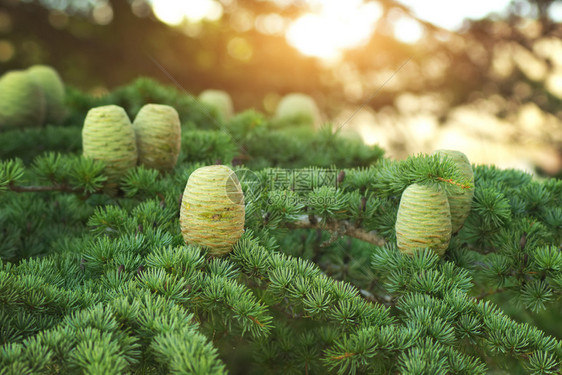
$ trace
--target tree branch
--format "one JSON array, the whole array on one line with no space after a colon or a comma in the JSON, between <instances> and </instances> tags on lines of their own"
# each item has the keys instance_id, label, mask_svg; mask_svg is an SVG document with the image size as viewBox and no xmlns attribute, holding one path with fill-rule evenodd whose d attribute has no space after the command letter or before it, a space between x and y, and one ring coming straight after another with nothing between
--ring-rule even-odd
<instances>
[{"instance_id":1,"label":"tree branch","mask_svg":"<svg viewBox=\"0 0 562 375\"><path fill-rule=\"evenodd\" d=\"M352 223L346 220L342 221L338 221L324 222L321 218L313 217L313 220L304 214L298 221L286 223L285 226L290 229L319 229L326 230L339 235L340 236L344 236L342 235L353 237L378 246L383 246L386 242L386 240L378 235L376 231L367 231L364 229L356 226Z\"/></svg>"},{"instance_id":2,"label":"tree branch","mask_svg":"<svg viewBox=\"0 0 562 375\"><path fill-rule=\"evenodd\" d=\"M498 289L493 289L485 291L474 297L477 300L481 300L487 297L492 295L501 293L507 290L503 288L496 288Z\"/></svg>"},{"instance_id":3,"label":"tree branch","mask_svg":"<svg viewBox=\"0 0 562 375\"><path fill-rule=\"evenodd\" d=\"M83 193L84 191L80 189L74 188L67 185L61 185L39 186L23 186L9 185L9 190L16 192L43 192L56 191L72 193Z\"/></svg>"},{"instance_id":4,"label":"tree branch","mask_svg":"<svg viewBox=\"0 0 562 375\"><path fill-rule=\"evenodd\" d=\"M39 192L53 192L55 191L82 195L81 199L86 199L93 194L90 192L86 192L84 189L74 188L66 184L45 185L31 186L20 186L9 184L7 188L11 191L20 193Z\"/></svg>"}]
</instances>

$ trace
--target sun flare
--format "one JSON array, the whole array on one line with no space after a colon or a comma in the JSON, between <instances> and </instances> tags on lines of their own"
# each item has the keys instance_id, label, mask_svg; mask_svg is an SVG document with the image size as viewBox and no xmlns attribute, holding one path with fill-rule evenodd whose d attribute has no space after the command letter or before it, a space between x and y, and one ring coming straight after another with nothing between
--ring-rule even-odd
<instances>
[{"instance_id":1,"label":"sun flare","mask_svg":"<svg viewBox=\"0 0 562 375\"><path fill-rule=\"evenodd\" d=\"M362 0L299 0L303 8L303 13L295 19L289 20L277 15L262 16L256 20L256 28L262 32L271 33L284 33L287 42L304 55L319 58L328 62L337 62L345 50L363 46L368 42L374 31L377 23L383 12L381 5L377 2ZM152 0L152 5L155 16L163 22L173 26L179 26L187 22L193 24L206 20L212 21L222 18L223 8L220 2L216 0L190 0L186 1L168 0ZM404 18L397 20L393 28L396 38L407 43L412 43L419 39L422 33L421 26L414 20Z\"/></svg>"},{"instance_id":2,"label":"sun flare","mask_svg":"<svg viewBox=\"0 0 562 375\"><path fill-rule=\"evenodd\" d=\"M338 58L345 49L361 46L367 42L374 30L377 21L383 12L379 4L374 2L366 3L362 0L350 0L346 1L336 0L307 0L309 11L292 22L287 29L286 36L289 43L305 55L329 60Z\"/></svg>"},{"instance_id":3,"label":"sun flare","mask_svg":"<svg viewBox=\"0 0 562 375\"><path fill-rule=\"evenodd\" d=\"M393 27L394 36L400 41L407 43L415 43L423 36L424 30L421 24L417 21L409 17L403 16L398 19L394 22Z\"/></svg>"},{"instance_id":4,"label":"sun flare","mask_svg":"<svg viewBox=\"0 0 562 375\"><path fill-rule=\"evenodd\" d=\"M185 20L196 23L205 20L213 21L218 19L222 16L223 8L219 2L212 0L191 0L187 1L167 0L153 0L152 5L155 16L163 22L172 25L181 25Z\"/></svg>"}]
</instances>

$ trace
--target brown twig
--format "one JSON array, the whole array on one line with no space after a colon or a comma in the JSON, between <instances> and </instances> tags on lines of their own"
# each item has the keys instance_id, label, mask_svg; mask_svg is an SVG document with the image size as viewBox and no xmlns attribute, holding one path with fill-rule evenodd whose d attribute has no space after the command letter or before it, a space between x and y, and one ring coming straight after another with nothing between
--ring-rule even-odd
<instances>
[{"instance_id":1,"label":"brown twig","mask_svg":"<svg viewBox=\"0 0 562 375\"><path fill-rule=\"evenodd\" d=\"M337 356L333 356L329 358L332 360L342 360L356 355L356 353L352 353L346 352L344 354Z\"/></svg>"},{"instance_id":2,"label":"brown twig","mask_svg":"<svg viewBox=\"0 0 562 375\"><path fill-rule=\"evenodd\" d=\"M329 231L340 235L340 236L344 235L356 238L369 243L379 246L382 246L387 242L374 231L368 231L362 228L356 226L352 223L348 221L333 221L327 222L315 217L312 221L308 216L303 216L299 221L286 223L285 226L290 229L320 229Z\"/></svg>"},{"instance_id":3,"label":"brown twig","mask_svg":"<svg viewBox=\"0 0 562 375\"><path fill-rule=\"evenodd\" d=\"M471 185L466 184L462 184L451 179L446 179L442 177L437 177L438 180L444 182L461 187L463 189L470 189L471 187Z\"/></svg>"},{"instance_id":4,"label":"brown twig","mask_svg":"<svg viewBox=\"0 0 562 375\"><path fill-rule=\"evenodd\" d=\"M88 199L92 194L92 192L86 192L85 190L77 188L73 188L66 184L43 185L35 186L21 186L10 184L9 183L8 188L11 191L21 193L46 192L55 192L55 191L68 193L81 195L80 199L83 200Z\"/></svg>"},{"instance_id":5,"label":"brown twig","mask_svg":"<svg viewBox=\"0 0 562 375\"><path fill-rule=\"evenodd\" d=\"M261 327L264 327L264 324L259 321L256 317L249 315L248 316L253 322L257 324Z\"/></svg>"},{"instance_id":6,"label":"brown twig","mask_svg":"<svg viewBox=\"0 0 562 375\"><path fill-rule=\"evenodd\" d=\"M80 189L73 188L67 185L60 185L38 186L25 186L9 185L9 190L16 192L43 192L56 191L72 193L83 193L84 191Z\"/></svg>"},{"instance_id":7,"label":"brown twig","mask_svg":"<svg viewBox=\"0 0 562 375\"><path fill-rule=\"evenodd\" d=\"M499 289L493 289L486 291L483 292L474 298L478 300L481 300L488 296L501 293L505 291L507 289L501 288L497 288Z\"/></svg>"}]
</instances>

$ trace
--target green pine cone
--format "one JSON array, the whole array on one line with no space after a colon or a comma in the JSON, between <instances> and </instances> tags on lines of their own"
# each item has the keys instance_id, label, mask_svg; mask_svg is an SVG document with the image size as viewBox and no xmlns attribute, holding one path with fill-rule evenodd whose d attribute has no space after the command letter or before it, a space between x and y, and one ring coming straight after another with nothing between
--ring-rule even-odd
<instances>
[{"instance_id":1,"label":"green pine cone","mask_svg":"<svg viewBox=\"0 0 562 375\"><path fill-rule=\"evenodd\" d=\"M135 135L132 125L124 109L115 105L108 105L91 109L87 114L82 132L83 152L84 156L92 159L104 161L106 168L105 170L108 177L107 187L112 188L117 186L125 173L136 165L138 156Z\"/></svg>"},{"instance_id":2,"label":"green pine cone","mask_svg":"<svg viewBox=\"0 0 562 375\"><path fill-rule=\"evenodd\" d=\"M181 126L179 116L176 110L172 107L167 105L153 104L147 104L140 109L133 123L133 128L135 132L139 157L139 163L162 172L172 170L175 166L180 152L181 144Z\"/></svg>"},{"instance_id":3,"label":"green pine cone","mask_svg":"<svg viewBox=\"0 0 562 375\"><path fill-rule=\"evenodd\" d=\"M313 98L305 94L299 93L291 93L282 98L277 107L275 112L274 119L278 122L289 125L307 125L314 128L320 127L320 112Z\"/></svg>"},{"instance_id":4,"label":"green pine cone","mask_svg":"<svg viewBox=\"0 0 562 375\"><path fill-rule=\"evenodd\" d=\"M49 124L60 124L64 120L66 113L64 105L65 91L64 84L58 73L51 67L43 65L34 65L26 71L42 90L45 96L46 106L45 122Z\"/></svg>"},{"instance_id":5,"label":"green pine cone","mask_svg":"<svg viewBox=\"0 0 562 375\"><path fill-rule=\"evenodd\" d=\"M244 230L245 218L244 196L238 178L230 168L222 165L216 165L199 168L190 175L183 194L180 217L181 232L186 243L209 247L210 255L219 256L228 254L233 246L241 236Z\"/></svg>"},{"instance_id":6,"label":"green pine cone","mask_svg":"<svg viewBox=\"0 0 562 375\"><path fill-rule=\"evenodd\" d=\"M447 192L451 213L452 233L458 232L462 227L471 210L471 206L474 193L474 176L471 165L466 155L460 151L452 150L438 150L433 153L438 154L441 158L448 157L453 160L459 169L462 176L472 184L472 188L451 187Z\"/></svg>"},{"instance_id":7,"label":"green pine cone","mask_svg":"<svg viewBox=\"0 0 562 375\"><path fill-rule=\"evenodd\" d=\"M28 127L41 126L44 122L46 107L44 94L41 89L27 73L23 71L9 71L0 78L0 128L15 127Z\"/></svg>"},{"instance_id":8,"label":"green pine cone","mask_svg":"<svg viewBox=\"0 0 562 375\"><path fill-rule=\"evenodd\" d=\"M399 206L395 228L396 232L397 244L401 252L408 254L412 254L415 249L422 248L430 248L440 255L443 255L447 248L451 237L451 218L449 205L446 193L438 186L430 186L414 184L404 190Z\"/></svg>"},{"instance_id":9,"label":"green pine cone","mask_svg":"<svg viewBox=\"0 0 562 375\"><path fill-rule=\"evenodd\" d=\"M223 120L228 120L232 117L234 113L233 104L230 96L227 92L220 90L209 90L204 91L200 94L198 99L200 103L202 103L216 109Z\"/></svg>"}]
</instances>

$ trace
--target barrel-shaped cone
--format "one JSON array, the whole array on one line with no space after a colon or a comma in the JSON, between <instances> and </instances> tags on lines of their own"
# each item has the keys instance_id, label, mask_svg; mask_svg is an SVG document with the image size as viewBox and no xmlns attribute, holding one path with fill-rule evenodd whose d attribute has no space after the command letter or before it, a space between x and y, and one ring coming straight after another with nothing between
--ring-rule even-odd
<instances>
[{"instance_id":1,"label":"barrel-shaped cone","mask_svg":"<svg viewBox=\"0 0 562 375\"><path fill-rule=\"evenodd\" d=\"M440 255L443 255L447 248L451 237L451 221L450 210L447 195L440 186L436 185L431 186L427 185L413 184L404 190L401 199L398 211L395 229L396 233L397 245L401 252L408 254L412 254L414 250L421 248L430 248Z\"/></svg>"},{"instance_id":2,"label":"barrel-shaped cone","mask_svg":"<svg viewBox=\"0 0 562 375\"><path fill-rule=\"evenodd\" d=\"M45 96L39 85L24 71L9 71L0 78L0 128L36 127L42 125L44 121L46 109Z\"/></svg>"},{"instance_id":3,"label":"barrel-shaped cone","mask_svg":"<svg viewBox=\"0 0 562 375\"><path fill-rule=\"evenodd\" d=\"M277 107L274 117L276 121L288 126L293 125L307 125L314 128L318 128L321 122L320 113L317 105L313 98L308 95L300 93L291 93L282 98Z\"/></svg>"},{"instance_id":4,"label":"barrel-shaped cone","mask_svg":"<svg viewBox=\"0 0 562 375\"><path fill-rule=\"evenodd\" d=\"M221 256L229 253L244 231L245 215L244 198L240 183L236 175L230 168L220 165L199 168L190 175L183 194L180 217L181 232L186 243L208 247L210 255Z\"/></svg>"},{"instance_id":5,"label":"barrel-shaped cone","mask_svg":"<svg viewBox=\"0 0 562 375\"><path fill-rule=\"evenodd\" d=\"M438 150L433 153L438 155L442 158L448 157L456 164L460 171L463 178L471 183L471 187L450 186L447 192L451 213L452 233L458 232L462 227L470 212L474 193L474 176L471 165L466 155L460 151L452 150Z\"/></svg>"},{"instance_id":6,"label":"barrel-shaped cone","mask_svg":"<svg viewBox=\"0 0 562 375\"><path fill-rule=\"evenodd\" d=\"M181 126L179 116L176 110L172 106L157 104L147 104L140 109L133 123L133 127L135 132L139 157L139 163L149 168L156 169L163 172L172 170L175 166L180 152L181 144Z\"/></svg>"},{"instance_id":7,"label":"barrel-shaped cone","mask_svg":"<svg viewBox=\"0 0 562 375\"><path fill-rule=\"evenodd\" d=\"M89 111L86 117L82 131L83 151L84 156L92 159L104 161L106 167L105 172L108 177L107 187L112 188L117 186L125 173L136 165L138 156L135 135L132 125L124 109L115 105L109 105L94 108Z\"/></svg>"},{"instance_id":8,"label":"barrel-shaped cone","mask_svg":"<svg viewBox=\"0 0 562 375\"><path fill-rule=\"evenodd\" d=\"M234 112L233 104L230 95L226 92L222 90L217 90L209 89L200 93L199 98L198 97L199 102L215 109L221 117L222 120L229 120L233 116Z\"/></svg>"},{"instance_id":9,"label":"barrel-shaped cone","mask_svg":"<svg viewBox=\"0 0 562 375\"><path fill-rule=\"evenodd\" d=\"M37 83L44 93L46 106L45 122L48 124L60 124L64 120L66 112L64 105L65 90L63 82L56 70L49 66L43 65L35 65L30 68L27 71L31 78Z\"/></svg>"}]
</instances>

